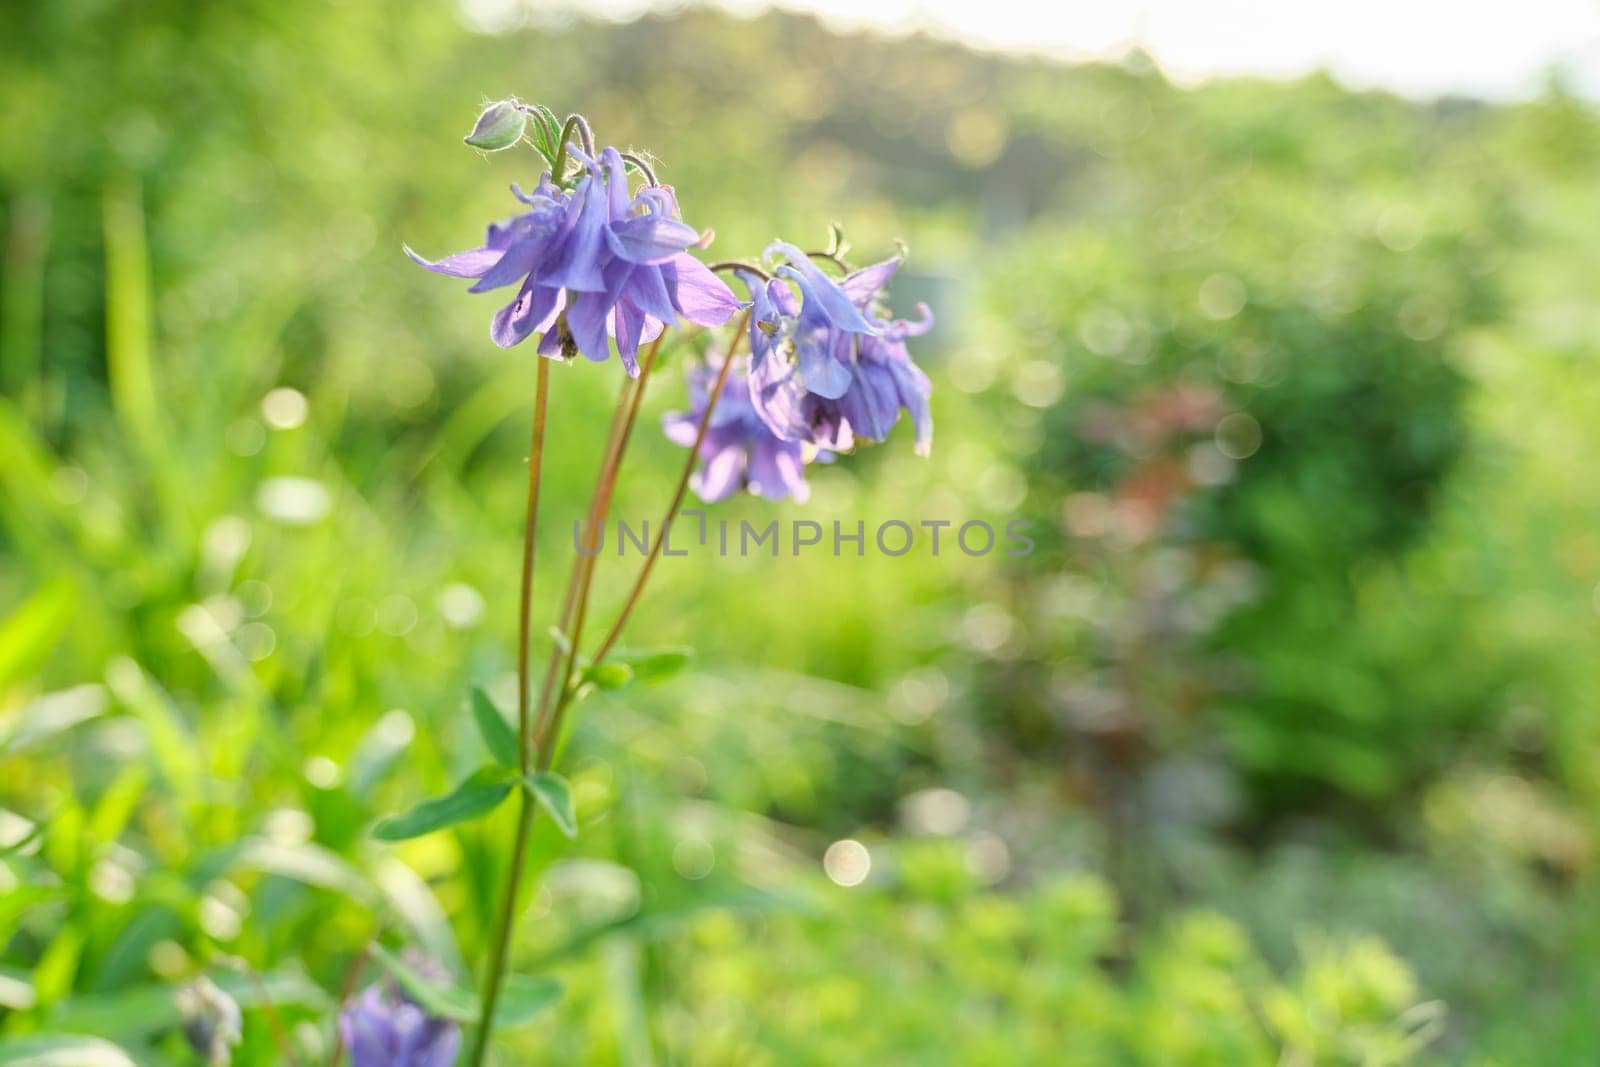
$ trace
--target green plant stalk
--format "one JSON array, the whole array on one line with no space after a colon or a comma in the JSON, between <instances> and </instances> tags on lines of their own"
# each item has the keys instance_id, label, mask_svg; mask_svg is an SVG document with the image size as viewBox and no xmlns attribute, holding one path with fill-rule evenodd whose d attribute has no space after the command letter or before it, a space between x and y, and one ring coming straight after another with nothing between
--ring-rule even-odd
<instances>
[{"instance_id":1,"label":"green plant stalk","mask_svg":"<svg viewBox=\"0 0 1600 1067\"><path fill-rule=\"evenodd\" d=\"M585 152L589 157L594 158L594 145L593 136L586 119L581 115L576 113L569 116L562 129L556 158L552 166L552 178L559 186L564 180L564 173L568 156L568 145L575 133L582 140Z\"/></svg>"},{"instance_id":2,"label":"green plant stalk","mask_svg":"<svg viewBox=\"0 0 1600 1067\"><path fill-rule=\"evenodd\" d=\"M573 683L577 668L578 650L586 617L593 576L599 553L593 541L599 525L593 519L585 540L585 554L578 562L581 575L569 629L564 619L563 632L567 638L566 661L560 675L562 682L553 711L547 719L541 717L543 728L536 743L539 755L539 770L547 770L553 762L562 719L575 691ZM634 394L618 446L618 464L621 451L625 449L635 421L645 383L656 356L656 346L652 346L641 372L638 389ZM612 470L612 484L606 485L603 504L597 518L602 523L608 511L616 470Z\"/></svg>"},{"instance_id":3,"label":"green plant stalk","mask_svg":"<svg viewBox=\"0 0 1600 1067\"><path fill-rule=\"evenodd\" d=\"M531 742L529 652L531 637L531 603L536 554L535 548L548 394L549 360L539 356L537 363L534 415L529 460L529 480L525 518L519 606L518 650L518 699L519 769L525 777L529 770ZM489 963L484 980L481 1019L473 1063L481 1063L485 1054L502 983L515 908L515 893L522 876L535 805L525 789L518 789L519 811L507 898L498 917L491 942Z\"/></svg>"},{"instance_id":4,"label":"green plant stalk","mask_svg":"<svg viewBox=\"0 0 1600 1067\"><path fill-rule=\"evenodd\" d=\"M489 963L484 982L480 1022L468 1064L478 1067L485 1062L493 1028L493 1016L503 981L525 868L528 843L538 805L525 786L518 788L518 826L501 907L494 930ZM536 500L530 499L528 531L525 535L524 589L519 627L519 713L520 769L524 780L530 771L530 751L537 753L536 770L549 770L553 748L546 740L554 681L561 666L562 644L554 643L541 694L537 719L530 725L528 652L531 614L532 528L536 514ZM594 552L592 542L607 512L623 454L640 406L643 390L660 348L663 332L650 347L637 380L626 379L607 439L607 446L590 505L584 550ZM587 592L595 554L576 558L569 579L561 623L563 634ZM542 398L536 416L536 435L542 439ZM530 474L530 498L536 497L537 487ZM541 374L547 369L547 362L541 358Z\"/></svg>"}]
</instances>

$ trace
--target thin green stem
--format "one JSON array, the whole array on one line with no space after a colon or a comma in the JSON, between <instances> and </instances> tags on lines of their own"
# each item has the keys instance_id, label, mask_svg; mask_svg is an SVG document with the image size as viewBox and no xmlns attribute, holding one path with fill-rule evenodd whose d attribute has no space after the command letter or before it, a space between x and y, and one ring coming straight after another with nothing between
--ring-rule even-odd
<instances>
[{"instance_id":1,"label":"thin green stem","mask_svg":"<svg viewBox=\"0 0 1600 1067\"><path fill-rule=\"evenodd\" d=\"M281 1016L261 975L245 961L241 961L244 969L255 989L267 1019L269 1028L285 1067L299 1067L299 1060L295 1055Z\"/></svg>"},{"instance_id":2,"label":"thin green stem","mask_svg":"<svg viewBox=\"0 0 1600 1067\"><path fill-rule=\"evenodd\" d=\"M744 335L749 316L748 311L734 333L707 401L707 406L698 425L695 441L691 447L675 491L663 520L658 528L649 553L622 609L591 661L598 665L614 647L640 598L646 583L663 548L670 524L680 509L694 470L699 460L700 449L708 431L714 411L733 363L739 341Z\"/></svg>"},{"instance_id":3,"label":"thin green stem","mask_svg":"<svg viewBox=\"0 0 1600 1067\"><path fill-rule=\"evenodd\" d=\"M537 520L541 480L549 379L549 360L538 357L524 533L519 604L518 675L519 768L524 776L529 771L531 743L529 653ZM488 966L485 974L480 1022L470 1063L482 1064L486 1055L495 1010L503 980L515 910L515 897L522 878L534 807L525 790L519 788L519 816L506 893L492 936Z\"/></svg>"},{"instance_id":4,"label":"thin green stem","mask_svg":"<svg viewBox=\"0 0 1600 1067\"><path fill-rule=\"evenodd\" d=\"M555 631L560 639L553 642L543 681L534 728L534 746L536 753L542 751L558 682L564 676L561 671L563 658L570 646L567 638L582 586L584 564L599 551L597 544L609 499L604 489L618 463L619 449L629 412L633 410L632 397L637 383L629 378L624 383L609 431L601 466L586 516L580 553L574 560L568 579L562 612Z\"/></svg>"},{"instance_id":5,"label":"thin green stem","mask_svg":"<svg viewBox=\"0 0 1600 1067\"><path fill-rule=\"evenodd\" d=\"M561 686L548 716L541 714L541 726L535 741L539 770L547 770L554 761L563 718L574 692L573 681L593 577L599 554L596 538L608 512L618 470L636 420L645 385L654 366L661 342L659 336L646 355L637 384L620 427L608 468L598 486L583 555L575 561L574 578L577 583L569 617L564 619L562 631L566 639L565 665L560 672ZM552 656L552 669L558 662L562 651L558 645ZM546 676L546 693L552 693L551 676Z\"/></svg>"},{"instance_id":6,"label":"thin green stem","mask_svg":"<svg viewBox=\"0 0 1600 1067\"><path fill-rule=\"evenodd\" d=\"M480 1022L468 1062L473 1067L484 1064L492 1034L494 1012L501 988L525 870L529 840L538 805L525 786L517 789L519 809L514 849L492 942L489 966L485 981ZM531 619L529 605L533 556L530 531L525 536L523 601L519 630L519 712L520 768L524 777L528 774L530 751L537 753L536 769L547 770L551 761L545 726L549 723L554 681L561 666L562 643L555 643L542 687L537 716L530 721L528 651ZM640 396L662 341L659 336L648 352L638 380L626 379L608 436L607 447L590 506L586 550L598 554L591 543L606 513L625 445L638 410ZM564 634L580 602L580 589L586 597L585 564L592 566L593 556L579 556L574 562L567 589L560 630ZM535 416L535 436L542 454L546 361L541 359L541 378ZM537 476L530 475L529 530L536 515Z\"/></svg>"},{"instance_id":7,"label":"thin green stem","mask_svg":"<svg viewBox=\"0 0 1600 1067\"><path fill-rule=\"evenodd\" d=\"M541 357L538 361L536 380L534 420L530 445L529 474L525 519L519 607L518 654L518 687L519 767L525 775L529 769L530 725L530 688L531 601L535 566L537 517L539 504L549 376L549 360Z\"/></svg>"}]
</instances>

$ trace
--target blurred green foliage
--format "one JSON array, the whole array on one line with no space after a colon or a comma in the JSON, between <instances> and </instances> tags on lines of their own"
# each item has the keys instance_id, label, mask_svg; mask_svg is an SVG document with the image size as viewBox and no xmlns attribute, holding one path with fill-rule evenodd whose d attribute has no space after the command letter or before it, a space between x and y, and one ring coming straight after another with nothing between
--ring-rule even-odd
<instances>
[{"instance_id":1,"label":"blurred green foliage","mask_svg":"<svg viewBox=\"0 0 1600 1067\"><path fill-rule=\"evenodd\" d=\"M260 984L310 1059L328 1050L328 1013L362 944L419 945L464 978L488 932L511 815L392 846L371 839L376 820L448 788L485 760L465 705L472 683L503 697L509 678L531 353L488 344L489 305L405 263L401 240L431 255L465 246L533 175L531 152L478 157L458 145L481 101L511 94L587 113L604 139L649 150L721 256L751 255L776 234L805 241L839 218L863 260L906 238L912 254L896 303L932 302L940 327L917 354L936 383L935 456L919 461L900 440L817 472L806 519L1032 519L1033 557L666 559L630 633L641 643L696 646L689 676L593 698L572 742L578 842L542 824L515 967L565 979L563 1003L507 1039L508 1061L756 1063L1592 1063L1600 1050L1593 838L1600 821L1596 513L1600 119L1558 84L1529 104L1410 103L1317 79L1175 88L1144 59L1072 69L926 41L838 37L786 15L483 29L447 5L62 1L8 11L0 68L0 1062L62 1032L113 1038L148 1064L185 1063L172 989L204 970L247 1008L241 1065L277 1062ZM538 617L549 618L620 371L555 367ZM655 516L681 456L642 431L618 492L618 515ZM603 561L596 611L615 610L634 564ZM871 870L824 873L830 844L856 841ZM646 400L649 421L682 404L671 365ZM712 512L735 523L774 510L745 499Z\"/></svg>"}]
</instances>

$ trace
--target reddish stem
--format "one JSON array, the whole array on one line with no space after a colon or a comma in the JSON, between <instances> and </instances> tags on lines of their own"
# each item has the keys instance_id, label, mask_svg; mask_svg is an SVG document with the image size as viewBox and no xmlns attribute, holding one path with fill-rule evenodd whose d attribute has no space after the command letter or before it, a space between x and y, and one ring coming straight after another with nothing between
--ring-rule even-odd
<instances>
[{"instance_id":1,"label":"reddish stem","mask_svg":"<svg viewBox=\"0 0 1600 1067\"><path fill-rule=\"evenodd\" d=\"M695 467L699 461L699 451L708 431L714 411L733 363L739 339L744 335L749 316L748 311L734 334L710 394L673 497L663 520L654 537L650 551L619 615L590 661L596 664L601 663L614 646L637 604L647 581L662 550L670 524L680 509Z\"/></svg>"}]
</instances>

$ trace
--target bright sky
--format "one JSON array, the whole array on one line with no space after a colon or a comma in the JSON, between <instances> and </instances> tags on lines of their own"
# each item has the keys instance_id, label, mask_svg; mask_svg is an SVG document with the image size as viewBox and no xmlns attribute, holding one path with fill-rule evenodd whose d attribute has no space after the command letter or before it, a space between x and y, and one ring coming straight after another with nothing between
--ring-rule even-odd
<instances>
[{"instance_id":1,"label":"bright sky","mask_svg":"<svg viewBox=\"0 0 1600 1067\"><path fill-rule=\"evenodd\" d=\"M1297 75L1325 66L1349 86L1380 86L1417 97L1453 93L1495 97L1522 96L1537 92L1550 65L1563 64L1577 87L1600 97L1600 0L1091 0L745 0L713 0L713 5L748 14L770 7L817 14L834 27L903 33L921 30L986 48L1038 52L1079 59L1118 55L1134 44L1143 45L1175 80L1190 82L1221 74ZM621 19L684 6L682 0L460 0L468 21L489 30L534 10L546 15L553 8Z\"/></svg>"}]
</instances>

